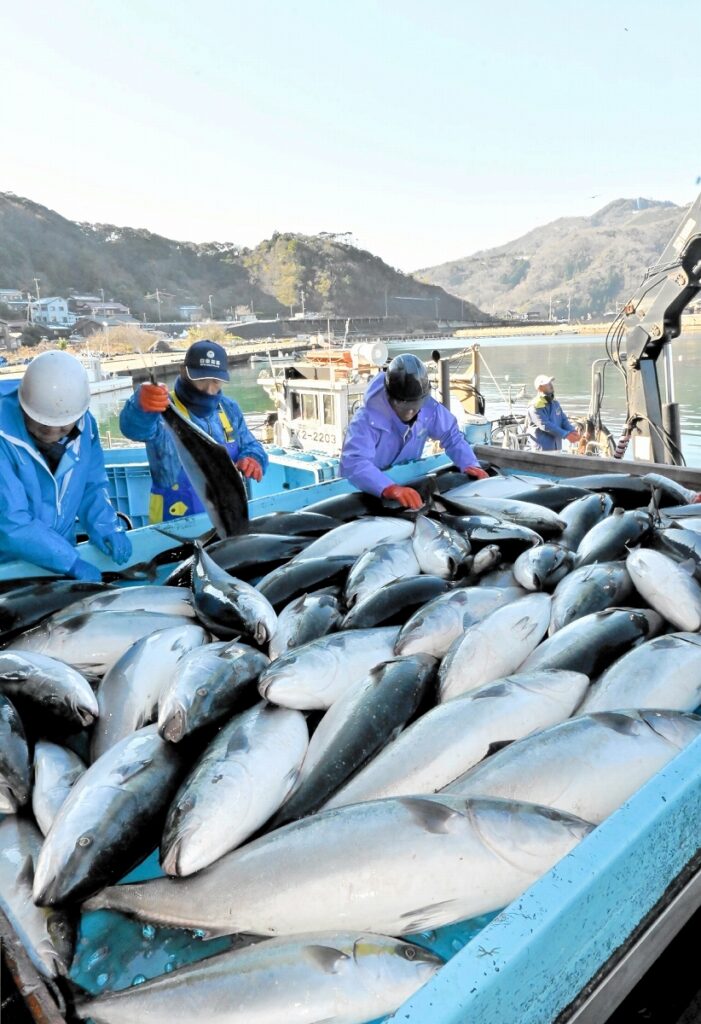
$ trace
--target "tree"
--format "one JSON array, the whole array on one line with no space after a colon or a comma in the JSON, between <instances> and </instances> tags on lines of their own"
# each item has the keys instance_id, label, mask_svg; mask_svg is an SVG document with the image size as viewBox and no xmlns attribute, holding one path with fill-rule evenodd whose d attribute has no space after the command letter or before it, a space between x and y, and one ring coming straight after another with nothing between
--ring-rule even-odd
<instances>
[{"instance_id":1,"label":"tree","mask_svg":"<svg viewBox=\"0 0 701 1024\"><path fill-rule=\"evenodd\" d=\"M233 337L222 326L214 324L207 324L209 325L194 326L189 329L185 339L188 345L200 340L209 340L224 346L231 343Z\"/></svg>"},{"instance_id":2,"label":"tree","mask_svg":"<svg viewBox=\"0 0 701 1024\"><path fill-rule=\"evenodd\" d=\"M44 336L44 330L40 326L29 323L23 328L21 336L21 345L28 347L34 347L39 344Z\"/></svg>"}]
</instances>

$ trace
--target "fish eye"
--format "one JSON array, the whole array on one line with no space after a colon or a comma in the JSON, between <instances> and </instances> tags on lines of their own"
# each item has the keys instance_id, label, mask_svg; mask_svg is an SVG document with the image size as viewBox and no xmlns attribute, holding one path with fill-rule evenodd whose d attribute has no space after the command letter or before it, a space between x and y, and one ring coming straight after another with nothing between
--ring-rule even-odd
<instances>
[{"instance_id":1,"label":"fish eye","mask_svg":"<svg viewBox=\"0 0 701 1024\"><path fill-rule=\"evenodd\" d=\"M207 696L208 690L204 687L201 687L197 688L196 692L198 696L203 697Z\"/></svg>"},{"instance_id":2,"label":"fish eye","mask_svg":"<svg viewBox=\"0 0 701 1024\"><path fill-rule=\"evenodd\" d=\"M83 835L77 840L77 845L84 848L92 844L92 838L87 835Z\"/></svg>"},{"instance_id":3,"label":"fish eye","mask_svg":"<svg viewBox=\"0 0 701 1024\"><path fill-rule=\"evenodd\" d=\"M416 955L416 950L411 946L406 946L404 950L404 954L406 959L411 960L415 959Z\"/></svg>"}]
</instances>

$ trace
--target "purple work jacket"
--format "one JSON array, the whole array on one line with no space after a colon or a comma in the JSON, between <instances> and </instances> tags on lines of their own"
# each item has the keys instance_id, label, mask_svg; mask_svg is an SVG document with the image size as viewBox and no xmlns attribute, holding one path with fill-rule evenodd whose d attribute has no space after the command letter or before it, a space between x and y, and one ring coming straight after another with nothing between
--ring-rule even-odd
<instances>
[{"instance_id":1,"label":"purple work jacket","mask_svg":"<svg viewBox=\"0 0 701 1024\"><path fill-rule=\"evenodd\" d=\"M417 459L421 456L427 439L436 440L460 470L479 464L473 451L461 432L455 416L432 397L428 398L412 424L405 424L394 411L389 403L384 386L384 371L372 379L365 392L365 404L354 415L348 427L340 459L340 474L361 491L379 496L385 488L395 483L384 471L396 464Z\"/></svg>"}]
</instances>

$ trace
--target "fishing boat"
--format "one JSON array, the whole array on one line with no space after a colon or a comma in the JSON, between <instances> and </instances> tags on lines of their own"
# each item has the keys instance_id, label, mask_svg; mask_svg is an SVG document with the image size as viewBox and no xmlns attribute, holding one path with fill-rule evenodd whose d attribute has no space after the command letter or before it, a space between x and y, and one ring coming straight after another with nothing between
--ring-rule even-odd
<instances>
[{"instance_id":1,"label":"fishing boat","mask_svg":"<svg viewBox=\"0 0 701 1024\"><path fill-rule=\"evenodd\" d=\"M698 824L701 807L701 739L693 743L511 905L491 920L476 919L416 935L415 940L448 960L435 977L398 1010L395 1018L412 1024L458 1024L468 1019L487 1023L603 1022L701 903ZM128 928L119 916L103 911L85 916L72 977L82 983L94 982L96 950L101 949L100 970L108 971L119 962L139 956L139 974L146 977L163 971L173 933L164 933L165 947L150 932L151 961L144 961L142 926ZM8 963L20 990L32 993L29 1007L36 1021L55 1023L65 1020L44 980L38 976L5 918L0 914L0 934ZM250 499L251 519L274 512L295 510L351 490L347 481L335 479ZM154 526L132 530L133 562L145 562L178 543ZM516 469L506 463L514 454L485 448L478 454L500 464L501 472L543 480L534 453L526 453ZM447 458L442 454L391 469L394 481L402 484L447 465ZM176 944L178 964L190 963L208 953L201 940L183 932ZM180 520L176 532L182 537L200 536L210 525L206 515ZM679 468L668 475L686 486L701 489L701 471ZM0 569L0 580L38 572L26 563L9 563ZM81 544L81 552L102 569L112 565L97 549ZM557 459L557 474L568 478L578 466L574 456ZM153 877L161 871L152 857L129 879ZM631 473L643 473L650 467L631 464Z\"/></svg>"}]
</instances>

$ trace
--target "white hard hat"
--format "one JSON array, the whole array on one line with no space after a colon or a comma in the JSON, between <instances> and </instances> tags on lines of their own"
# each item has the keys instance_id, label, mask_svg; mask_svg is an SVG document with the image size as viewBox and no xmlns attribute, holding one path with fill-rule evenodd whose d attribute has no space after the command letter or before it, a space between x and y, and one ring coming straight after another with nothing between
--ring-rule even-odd
<instances>
[{"instance_id":1,"label":"white hard hat","mask_svg":"<svg viewBox=\"0 0 701 1024\"><path fill-rule=\"evenodd\" d=\"M537 391L541 386L545 386L555 381L555 377L550 376L545 374L537 375L534 381L534 386Z\"/></svg>"},{"instance_id":2,"label":"white hard hat","mask_svg":"<svg viewBox=\"0 0 701 1024\"><path fill-rule=\"evenodd\" d=\"M21 382L18 395L20 405L26 414L36 422L46 426L63 426L74 423L87 411L90 401L90 387L86 370L74 356L59 350L46 351L34 358L28 367Z\"/></svg>"}]
</instances>

